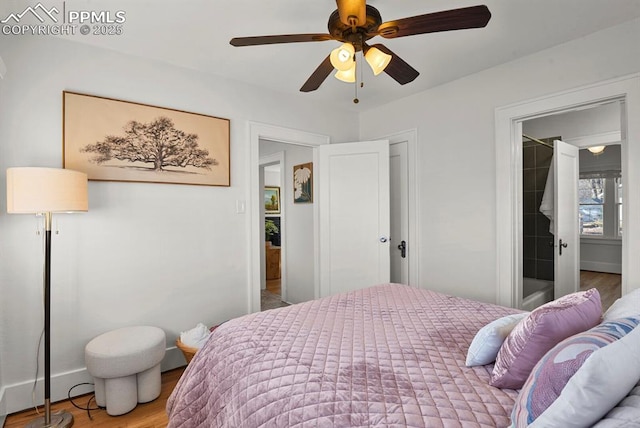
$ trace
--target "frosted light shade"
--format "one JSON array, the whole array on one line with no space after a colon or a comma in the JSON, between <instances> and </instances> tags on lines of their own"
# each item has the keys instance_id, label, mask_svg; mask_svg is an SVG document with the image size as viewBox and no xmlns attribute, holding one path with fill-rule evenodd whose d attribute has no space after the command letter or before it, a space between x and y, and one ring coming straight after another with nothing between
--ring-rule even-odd
<instances>
[{"instance_id":1,"label":"frosted light shade","mask_svg":"<svg viewBox=\"0 0 640 428\"><path fill-rule=\"evenodd\" d=\"M341 22L346 25L351 26L363 26L366 22L366 6L364 0L337 0L337 5Z\"/></svg>"},{"instance_id":2,"label":"frosted light shade","mask_svg":"<svg viewBox=\"0 0 640 428\"><path fill-rule=\"evenodd\" d=\"M352 66L352 67L344 71L342 71L338 70L334 75L337 79L347 83L351 83L355 82L356 78L356 66L354 62Z\"/></svg>"},{"instance_id":3,"label":"frosted light shade","mask_svg":"<svg viewBox=\"0 0 640 428\"><path fill-rule=\"evenodd\" d=\"M588 149L591 153L595 154L599 154L603 152L605 150L605 146L594 146L592 147L588 147Z\"/></svg>"},{"instance_id":4,"label":"frosted light shade","mask_svg":"<svg viewBox=\"0 0 640 428\"><path fill-rule=\"evenodd\" d=\"M76 212L88 211L88 193L87 174L71 170L51 168L27 167L18 167L16 168L8 168L6 172L7 182L7 213L14 213Z\"/></svg>"},{"instance_id":5,"label":"frosted light shade","mask_svg":"<svg viewBox=\"0 0 640 428\"><path fill-rule=\"evenodd\" d=\"M352 44L348 43L344 43L344 44L337 48L332 51L330 55L330 61L333 67L340 71L345 71L351 68L354 63L354 59L355 50Z\"/></svg>"},{"instance_id":6,"label":"frosted light shade","mask_svg":"<svg viewBox=\"0 0 640 428\"><path fill-rule=\"evenodd\" d=\"M370 66L373 72L376 76L382 72L387 66L391 62L392 56L385 53L374 47L370 47L365 55L365 59Z\"/></svg>"}]
</instances>

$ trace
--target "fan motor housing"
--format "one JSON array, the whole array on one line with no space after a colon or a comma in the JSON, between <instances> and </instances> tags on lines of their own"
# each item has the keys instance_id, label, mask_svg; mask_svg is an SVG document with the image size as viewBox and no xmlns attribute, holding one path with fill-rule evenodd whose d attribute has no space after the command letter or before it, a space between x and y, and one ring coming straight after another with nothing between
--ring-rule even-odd
<instances>
[{"instance_id":1,"label":"fan motor housing","mask_svg":"<svg viewBox=\"0 0 640 428\"><path fill-rule=\"evenodd\" d=\"M355 29L350 26L343 23L340 19L338 10L335 10L330 16L328 23L328 30L333 39L344 42L348 42L353 44L356 51L362 51L364 42L375 36L378 26L382 23L382 19L378 10L374 6L366 5L366 21L365 25L355 27Z\"/></svg>"}]
</instances>

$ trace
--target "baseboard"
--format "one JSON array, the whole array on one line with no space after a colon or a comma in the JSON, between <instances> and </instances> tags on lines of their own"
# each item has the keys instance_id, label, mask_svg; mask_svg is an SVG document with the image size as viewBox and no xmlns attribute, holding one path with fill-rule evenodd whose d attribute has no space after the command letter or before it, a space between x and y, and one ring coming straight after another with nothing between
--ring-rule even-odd
<instances>
[{"instance_id":1,"label":"baseboard","mask_svg":"<svg viewBox=\"0 0 640 428\"><path fill-rule=\"evenodd\" d=\"M601 262L589 261L580 261L580 269L589 271L609 273L618 274L622 274L621 264Z\"/></svg>"},{"instance_id":2,"label":"baseboard","mask_svg":"<svg viewBox=\"0 0 640 428\"><path fill-rule=\"evenodd\" d=\"M0 393L0 415L6 415L34 407L32 396L33 386L33 380L25 382L6 386ZM55 402L68 399L69 389L75 385L82 383L93 383L93 378L87 371L85 367L74 371L53 375L51 381L51 401ZM183 354L176 346L167 349L165 356L161 364L161 369L163 372L184 366L186 363ZM44 393L44 382L43 378L39 378L36 385L35 400L35 404L42 405ZM83 385L73 389L73 397L86 394L93 391L93 385ZM0 419L1 422L0 427L2 427L4 420Z\"/></svg>"},{"instance_id":3,"label":"baseboard","mask_svg":"<svg viewBox=\"0 0 640 428\"><path fill-rule=\"evenodd\" d=\"M3 427L6 419L6 414L7 414L5 406L5 402L4 398L5 394L5 388L3 387L1 388L0 389L0 427Z\"/></svg>"}]
</instances>

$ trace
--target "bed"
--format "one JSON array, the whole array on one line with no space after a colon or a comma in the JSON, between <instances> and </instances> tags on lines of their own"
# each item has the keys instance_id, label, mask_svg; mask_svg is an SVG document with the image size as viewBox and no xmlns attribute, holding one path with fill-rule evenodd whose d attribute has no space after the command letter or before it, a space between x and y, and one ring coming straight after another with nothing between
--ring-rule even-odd
<instances>
[{"instance_id":1,"label":"bed","mask_svg":"<svg viewBox=\"0 0 640 428\"><path fill-rule=\"evenodd\" d=\"M491 321L521 311L398 284L386 284L232 319L218 327L188 366L168 401L169 427L360 427L383 426L432 427L505 427L510 425L510 414L518 394L517 390L495 388L489 385L493 364L466 368L465 361L470 343L479 329Z\"/></svg>"}]
</instances>

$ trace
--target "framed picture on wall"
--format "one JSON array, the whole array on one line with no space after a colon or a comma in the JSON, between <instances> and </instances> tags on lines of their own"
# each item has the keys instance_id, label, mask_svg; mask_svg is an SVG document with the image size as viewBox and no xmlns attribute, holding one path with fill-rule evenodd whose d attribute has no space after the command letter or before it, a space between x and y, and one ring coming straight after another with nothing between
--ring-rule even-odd
<instances>
[{"instance_id":1,"label":"framed picture on wall","mask_svg":"<svg viewBox=\"0 0 640 428\"><path fill-rule=\"evenodd\" d=\"M280 214L280 187L272 186L264 186L264 198L265 214Z\"/></svg>"},{"instance_id":2,"label":"framed picture on wall","mask_svg":"<svg viewBox=\"0 0 640 428\"><path fill-rule=\"evenodd\" d=\"M293 168L294 203L313 203L313 163L311 162L295 165Z\"/></svg>"},{"instance_id":3,"label":"framed picture on wall","mask_svg":"<svg viewBox=\"0 0 640 428\"><path fill-rule=\"evenodd\" d=\"M63 91L63 167L87 173L89 180L166 183L217 186L230 186L230 121L227 119L138 103Z\"/></svg>"}]
</instances>

